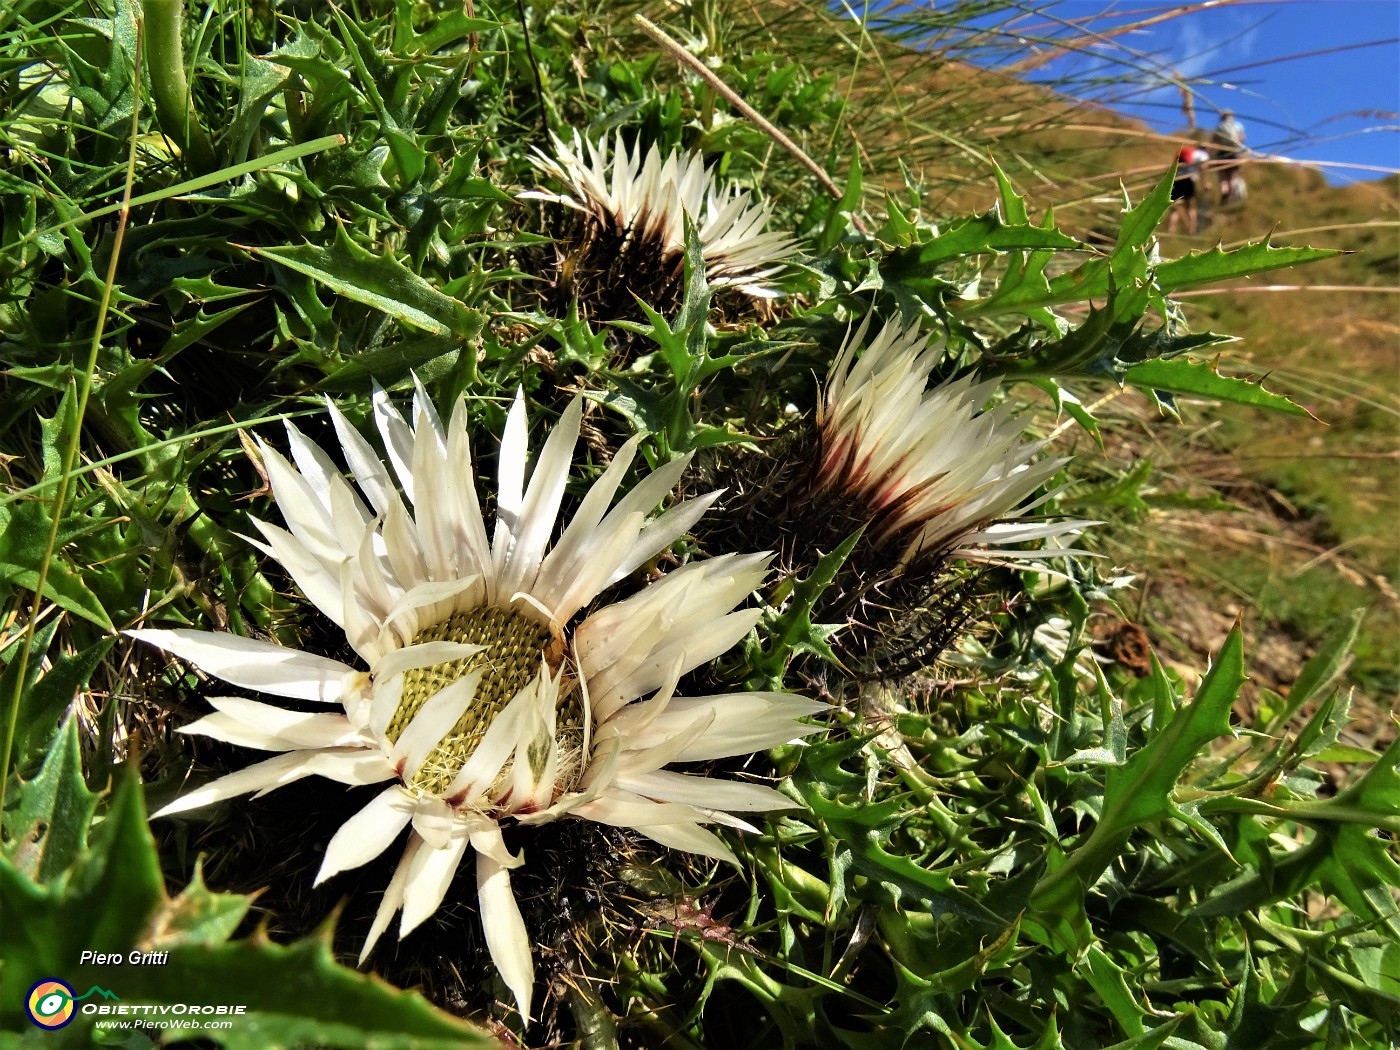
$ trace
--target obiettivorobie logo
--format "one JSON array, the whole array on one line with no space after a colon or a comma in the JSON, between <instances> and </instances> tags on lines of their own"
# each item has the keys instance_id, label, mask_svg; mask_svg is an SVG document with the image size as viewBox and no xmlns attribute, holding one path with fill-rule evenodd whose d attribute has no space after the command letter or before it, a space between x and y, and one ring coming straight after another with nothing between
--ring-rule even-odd
<instances>
[{"instance_id":1,"label":"obiettivorobie logo","mask_svg":"<svg viewBox=\"0 0 1400 1050\"><path fill-rule=\"evenodd\" d=\"M33 985L25 999L25 1011L31 1022L43 1030L58 1030L68 1025L80 1014L95 1021L98 1027L137 1027L150 1029L201 1028L231 1028L231 1018L246 1015L247 1005L232 1003L145 1002L125 1002L113 991L94 984L83 995L77 995L71 985L57 978L46 978Z\"/></svg>"},{"instance_id":2,"label":"obiettivorobie logo","mask_svg":"<svg viewBox=\"0 0 1400 1050\"><path fill-rule=\"evenodd\" d=\"M25 1002L26 1013L33 1024L43 1029L54 1030L64 1027L73 1020L77 1012L75 1004L96 995L106 1000L120 1000L116 993L95 985L79 997L65 981L49 978L37 982L30 990Z\"/></svg>"}]
</instances>

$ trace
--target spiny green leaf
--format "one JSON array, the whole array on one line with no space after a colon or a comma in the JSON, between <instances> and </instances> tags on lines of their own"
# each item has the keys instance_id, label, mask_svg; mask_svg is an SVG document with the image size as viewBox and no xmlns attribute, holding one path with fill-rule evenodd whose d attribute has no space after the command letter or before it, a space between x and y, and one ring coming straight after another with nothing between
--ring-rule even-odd
<instances>
[{"instance_id":1,"label":"spiny green leaf","mask_svg":"<svg viewBox=\"0 0 1400 1050\"><path fill-rule=\"evenodd\" d=\"M1043 286L1038 282L1024 282L988 297L954 304L953 311L968 317L1007 312L1035 315L1036 311L1066 303L1100 299L1109 296L1113 289L1141 286L1150 291L1150 301L1160 308L1166 307L1166 297L1174 292L1319 260L1339 253L1332 250L1305 248L1275 248L1261 241L1233 249L1218 248L1154 264L1147 245L1169 206L1172 177L1169 173L1137 207L1127 209L1113 250L1107 257L1099 256L1061 274Z\"/></svg>"},{"instance_id":2,"label":"spiny green leaf","mask_svg":"<svg viewBox=\"0 0 1400 1050\"><path fill-rule=\"evenodd\" d=\"M0 584L33 590L39 586L39 567L44 558L50 520L46 503L28 501L0 507ZM89 621L106 631L113 630L108 614L79 575L67 565L60 555L55 553L49 564L43 597L70 613Z\"/></svg>"},{"instance_id":3,"label":"spiny green leaf","mask_svg":"<svg viewBox=\"0 0 1400 1050\"><path fill-rule=\"evenodd\" d=\"M416 993L400 991L371 976L340 967L333 958L328 929L289 946L273 944L261 934L244 941L221 943L248 905L248 899L209 894L199 878L175 902L166 897L154 843L144 817L139 783L129 774L121 779L108 813L66 881L48 886L34 883L6 857L0 857L0 915L24 915L24 921L0 923L0 1022L12 1027L23 1023L21 1009L25 990L42 977L59 975L76 987L96 984L113 991L122 1003L240 1004L247 1009L216 1037L229 1050L322 1045L350 1048L420 1048L491 1047L495 1041L471 1026L434 1009ZM79 965L83 950L126 955L133 950L170 952L165 965ZM82 1035L92 1019L84 1014L71 1028ZM215 1034L199 1029L201 1039Z\"/></svg>"},{"instance_id":4,"label":"spiny green leaf","mask_svg":"<svg viewBox=\"0 0 1400 1050\"><path fill-rule=\"evenodd\" d=\"M1018 193L1000 165L993 159L992 166L997 185L1003 211L1008 222L1013 225L1024 225L1029 223L1029 213L1023 196Z\"/></svg>"},{"instance_id":5,"label":"spiny green leaf","mask_svg":"<svg viewBox=\"0 0 1400 1050\"><path fill-rule=\"evenodd\" d=\"M840 199L833 205L828 203L829 210L826 221L817 241L817 251L819 255L826 255L842 240L851 224L851 217L860 207L863 194L863 177L858 152L853 152L845 188Z\"/></svg>"},{"instance_id":6,"label":"spiny green leaf","mask_svg":"<svg viewBox=\"0 0 1400 1050\"><path fill-rule=\"evenodd\" d=\"M1055 1015L1051 1014L1047 1019L1045 1028L1040 1037L1030 1050L1065 1050L1060 1037L1059 1027Z\"/></svg>"},{"instance_id":7,"label":"spiny green leaf","mask_svg":"<svg viewBox=\"0 0 1400 1050\"><path fill-rule=\"evenodd\" d=\"M1169 172L1137 206L1126 208L1114 247L1108 256L1096 258L1051 280L1044 300L1030 300L1035 305L1052 305L1056 303L1096 299L1110 296L1114 289L1129 289L1147 286L1152 267L1147 247L1157 227L1171 204L1170 194L1174 176Z\"/></svg>"},{"instance_id":8,"label":"spiny green leaf","mask_svg":"<svg viewBox=\"0 0 1400 1050\"><path fill-rule=\"evenodd\" d=\"M1183 257L1161 263L1156 270L1156 282L1166 295L1195 287L1284 268L1333 257L1342 253L1336 250L1305 247L1274 247L1265 242L1254 242L1235 249L1214 248L1203 252L1193 252Z\"/></svg>"},{"instance_id":9,"label":"spiny green leaf","mask_svg":"<svg viewBox=\"0 0 1400 1050\"><path fill-rule=\"evenodd\" d=\"M946 994L959 994L975 989L988 971L998 969L1017 953L1019 922L1011 921L998 934L986 936L978 949L965 956L950 952L937 919L921 909L912 910L890 909L883 912L882 930L890 956L910 971L908 979L923 989Z\"/></svg>"},{"instance_id":10,"label":"spiny green leaf","mask_svg":"<svg viewBox=\"0 0 1400 1050\"><path fill-rule=\"evenodd\" d=\"M243 1002L249 1009L218 1037L225 1050L262 1050L266 1048L328 1045L354 1050L445 1050L498 1047L497 1041L467 1023L437 1010L415 992L396 989L377 978L336 965L327 936L321 933L284 947L259 936L214 947L188 946L171 948L167 966L133 968L119 990L125 1000L153 1002Z\"/></svg>"},{"instance_id":11,"label":"spiny green leaf","mask_svg":"<svg viewBox=\"0 0 1400 1050\"><path fill-rule=\"evenodd\" d=\"M438 335L452 334L467 339L475 337L484 325L484 316L459 301L440 292L420 276L410 271L390 255L377 255L355 243L343 227L337 227L333 244L330 248L311 245L244 249L255 255L266 258L312 278L339 294L378 310L411 326Z\"/></svg>"},{"instance_id":12,"label":"spiny green leaf","mask_svg":"<svg viewBox=\"0 0 1400 1050\"><path fill-rule=\"evenodd\" d=\"M911 217L912 208L907 210L886 190L885 197L885 208L886 218L875 234L884 243L900 247L908 247L914 243L918 232L918 226Z\"/></svg>"},{"instance_id":13,"label":"spiny green leaf","mask_svg":"<svg viewBox=\"0 0 1400 1050\"><path fill-rule=\"evenodd\" d=\"M20 784L18 807L5 815L4 854L15 868L31 881L43 885L54 882L70 869L85 848L87 832L97 801L84 782L76 721L70 717L34 780ZM42 655L41 650L30 657L36 667Z\"/></svg>"},{"instance_id":14,"label":"spiny green leaf","mask_svg":"<svg viewBox=\"0 0 1400 1050\"><path fill-rule=\"evenodd\" d=\"M1103 826L1108 826L1110 836L1128 832L1142 822L1167 817L1172 811L1171 792L1185 770L1210 743L1230 733L1229 713L1246 678L1243 667L1243 642L1241 628L1237 624L1222 646L1213 665L1191 702L1179 708L1169 723L1123 765L1107 772Z\"/></svg>"},{"instance_id":15,"label":"spiny green leaf","mask_svg":"<svg viewBox=\"0 0 1400 1050\"><path fill-rule=\"evenodd\" d=\"M53 417L39 417L44 476L46 480L56 481L61 470L64 448L69 442L78 423L76 391L73 382L68 382L65 387L57 409Z\"/></svg>"},{"instance_id":16,"label":"spiny green leaf","mask_svg":"<svg viewBox=\"0 0 1400 1050\"><path fill-rule=\"evenodd\" d=\"M1081 929L1067 941L1059 917L1082 909L1083 895L1116 858L1133 831L1146 822L1167 818L1177 812L1170 794L1185 770L1210 743L1229 732L1229 713L1244 682L1242 633L1238 623L1226 640L1192 702L1177 709L1168 722L1124 764L1107 768L1102 810L1092 835L1070 853L1064 865L1047 871L1032 893L1027 928L1033 919L1061 949L1083 948Z\"/></svg>"},{"instance_id":17,"label":"spiny green leaf","mask_svg":"<svg viewBox=\"0 0 1400 1050\"><path fill-rule=\"evenodd\" d=\"M1053 249L1030 251L1013 251L1008 253L1006 269L992 294L984 300L978 311L986 316L1004 311L1021 313L1013 308L1016 303L1043 300L1049 295L1049 283L1044 271L1057 254ZM1030 307L1024 310L1025 315L1047 331L1062 338L1068 330L1069 324L1048 308ZM1048 209L1040 228L1049 231L1055 229L1053 209ZM1017 198L1019 219L1011 215L1013 222L1029 222L1023 203ZM1003 188L1004 199L1009 186Z\"/></svg>"},{"instance_id":18,"label":"spiny green leaf","mask_svg":"<svg viewBox=\"0 0 1400 1050\"><path fill-rule=\"evenodd\" d=\"M255 300L249 300L210 313L201 307L195 316L183 318L175 324L170 337L161 351L161 362L166 363L177 354L189 346L200 342L224 324L254 304Z\"/></svg>"},{"instance_id":19,"label":"spiny green leaf","mask_svg":"<svg viewBox=\"0 0 1400 1050\"><path fill-rule=\"evenodd\" d=\"M1121 282L1130 274L1141 274L1146 261L1145 251L1163 218L1172 206L1171 192L1177 173L1173 170L1166 173L1137 206L1126 209L1123 214L1123 221L1110 258L1110 267L1115 277Z\"/></svg>"},{"instance_id":20,"label":"spiny green leaf","mask_svg":"<svg viewBox=\"0 0 1400 1050\"><path fill-rule=\"evenodd\" d=\"M1364 824L1349 820L1336 830L1336 845L1329 855L1325 879L1332 889L1354 912L1383 922L1400 938L1400 910L1389 891L1400 884L1400 869L1389 843L1373 834ZM1390 744L1376 762L1356 784L1318 806L1323 809L1353 810L1374 815L1371 823L1377 827L1400 816L1400 738Z\"/></svg>"},{"instance_id":21,"label":"spiny green leaf","mask_svg":"<svg viewBox=\"0 0 1400 1050\"><path fill-rule=\"evenodd\" d=\"M82 864L76 867L61 896L84 902L74 929L70 931L69 938L95 950L110 952L128 950L136 945L148 923L149 917L166 898L153 838L146 821L140 785L130 767L124 767L104 818L96 827Z\"/></svg>"},{"instance_id":22,"label":"spiny green leaf","mask_svg":"<svg viewBox=\"0 0 1400 1050\"><path fill-rule=\"evenodd\" d=\"M1176 1031L1181 1022L1179 1018L1172 1018L1164 1024L1158 1026L1140 1035L1112 1045L1104 1050L1157 1050L1173 1038ZM1176 1038L1173 1042L1173 1050L1189 1050L1193 1047L1204 1050L1200 1045Z\"/></svg>"},{"instance_id":23,"label":"spiny green leaf","mask_svg":"<svg viewBox=\"0 0 1400 1050\"><path fill-rule=\"evenodd\" d=\"M675 330L685 333L690 359L698 364L706 359L709 351L706 328L712 307L713 293L708 283L703 244L699 235L699 228L688 214L685 218L685 248L683 264L683 292L682 305L676 320ZM694 383L687 373L685 379Z\"/></svg>"},{"instance_id":24,"label":"spiny green leaf","mask_svg":"<svg viewBox=\"0 0 1400 1050\"><path fill-rule=\"evenodd\" d=\"M765 629L771 642L765 649L756 638L751 638L746 650L746 659L753 674L749 681L750 688L781 689L787 666L794 657L802 653L814 654L831 663L838 663L829 640L840 628L840 624L814 624L810 617L822 594L827 590L863 535L862 527L845 539L835 550L821 556L817 564L806 577L796 582L781 611L770 608L765 615Z\"/></svg>"},{"instance_id":25,"label":"spiny green leaf","mask_svg":"<svg viewBox=\"0 0 1400 1050\"><path fill-rule=\"evenodd\" d=\"M1316 652L1303 667L1294 682L1285 706L1262 727L1265 732L1279 732L1309 700L1317 696L1339 678L1345 667L1357 639L1365 611L1359 608L1333 627Z\"/></svg>"},{"instance_id":26,"label":"spiny green leaf","mask_svg":"<svg viewBox=\"0 0 1400 1050\"><path fill-rule=\"evenodd\" d=\"M1069 414L1095 441L1102 449L1103 440L1098 426L1098 422L1088 407L1084 406L1080 399L1054 379L1046 376L1046 378L1030 378L1026 380L1052 397L1056 410Z\"/></svg>"},{"instance_id":27,"label":"spiny green leaf","mask_svg":"<svg viewBox=\"0 0 1400 1050\"><path fill-rule=\"evenodd\" d=\"M1337 744L1331 744L1323 747L1319 750L1307 755L1318 763L1337 763L1351 765L1373 762L1379 757L1375 751L1367 748ZM1341 723L1344 728L1346 723Z\"/></svg>"},{"instance_id":28,"label":"spiny green leaf","mask_svg":"<svg viewBox=\"0 0 1400 1050\"><path fill-rule=\"evenodd\" d=\"M344 144L344 136L336 134L324 136L278 150L261 157L199 176L159 190L132 198L128 205L133 209L148 204L177 197L234 181L245 175L264 170ZM70 225L117 213L124 205L117 203L73 216L53 226L34 231L29 236L39 237L62 229Z\"/></svg>"},{"instance_id":29,"label":"spiny green leaf","mask_svg":"<svg viewBox=\"0 0 1400 1050\"><path fill-rule=\"evenodd\" d=\"M275 95L284 88L290 72L287 68L269 60L249 54L243 56L239 79L238 108L226 131L219 136L221 149L230 160L237 162L246 161L260 125L266 114L268 104Z\"/></svg>"},{"instance_id":30,"label":"spiny green leaf","mask_svg":"<svg viewBox=\"0 0 1400 1050\"><path fill-rule=\"evenodd\" d=\"M1107 376L1121 382L1129 369L1136 363L1172 356L1227 341L1226 337L1211 333L1190 334L1162 327L1147 331L1140 320L1151 296L1147 286L1139 284L1128 287L1113 286L1103 307L1090 306L1086 320L1055 340L1043 341L1029 324L984 352L984 357L993 367L1015 378L1050 377L1063 378L1076 375Z\"/></svg>"},{"instance_id":31,"label":"spiny green leaf","mask_svg":"<svg viewBox=\"0 0 1400 1050\"><path fill-rule=\"evenodd\" d=\"M202 863L197 863L191 880L176 898L166 900L150 921L151 939L167 948L189 945L211 947L222 944L232 936L251 906L252 898L237 894L210 892L203 878Z\"/></svg>"},{"instance_id":32,"label":"spiny green leaf","mask_svg":"<svg viewBox=\"0 0 1400 1050\"><path fill-rule=\"evenodd\" d=\"M19 654L22 644L23 627L13 628L3 636L3 651L7 661L0 677L0 710L5 710L11 701L20 704L22 708L16 713L15 736L10 742L11 750L8 756L14 769L21 770L27 766L25 748L21 743L30 729L24 723L23 706L42 670L43 662L58 626L58 620L52 617L48 623L36 627L31 643L30 654L26 664L23 683L19 682L20 668ZM0 770L0 776L10 776L11 769L4 768ZM0 746L4 737L0 736Z\"/></svg>"},{"instance_id":33,"label":"spiny green leaf","mask_svg":"<svg viewBox=\"0 0 1400 1050\"><path fill-rule=\"evenodd\" d=\"M473 34L488 32L502 26L501 22L484 18L470 17L458 7L449 11L430 28L402 42L402 47L416 54L432 54Z\"/></svg>"},{"instance_id":34,"label":"spiny green leaf","mask_svg":"<svg viewBox=\"0 0 1400 1050\"><path fill-rule=\"evenodd\" d=\"M1311 975L1335 1003L1344 1004L1357 1015L1376 1019L1392 1034L1400 1027L1400 995L1396 992L1397 984L1396 975L1376 973L1371 982L1356 973L1350 972L1319 958L1309 957ZM1348 962L1354 961L1359 953L1353 953Z\"/></svg>"},{"instance_id":35,"label":"spiny green leaf","mask_svg":"<svg viewBox=\"0 0 1400 1050\"><path fill-rule=\"evenodd\" d=\"M927 267L958 257L1030 249L1074 249L1084 247L1079 241L1058 231L1028 224L1008 225L995 210L959 221L924 245L902 252L892 253L892 272L899 273L909 267Z\"/></svg>"},{"instance_id":36,"label":"spiny green leaf","mask_svg":"<svg viewBox=\"0 0 1400 1050\"><path fill-rule=\"evenodd\" d=\"M935 914L951 913L966 922L973 941L993 929L1005 929L1005 920L956 885L946 872L924 869L908 857L887 849L892 835L912 813L901 799L872 803L864 799L864 781L841 768L842 760L866 746L858 739L818 744L803 748L798 772L791 781L811 809L837 839L839 849L849 853L849 861L843 869L849 881L858 874L878 886L894 901L917 902Z\"/></svg>"},{"instance_id":37,"label":"spiny green leaf","mask_svg":"<svg viewBox=\"0 0 1400 1050\"><path fill-rule=\"evenodd\" d=\"M1324 259L1340 254L1334 250L1306 248L1274 248L1264 242L1255 242L1236 249L1217 248L1158 263L1151 271L1152 279L1159 292L1164 295L1196 287ZM1128 247L1136 237L1128 237L1126 224L1110 260L1118 259L1118 266L1097 259L1050 281L1051 299L1056 303L1103 297L1108 293L1112 278L1119 278L1128 271L1129 252L1140 249Z\"/></svg>"},{"instance_id":38,"label":"spiny green leaf","mask_svg":"<svg viewBox=\"0 0 1400 1050\"><path fill-rule=\"evenodd\" d=\"M302 22L296 35L271 52L269 59L277 64L286 66L304 79L311 88L308 101L309 107L302 118L309 128L321 123L343 103L356 97L358 92L349 75L350 62L346 60L344 47L327 29L312 21Z\"/></svg>"},{"instance_id":39,"label":"spiny green leaf","mask_svg":"<svg viewBox=\"0 0 1400 1050\"><path fill-rule=\"evenodd\" d=\"M40 679L22 694L14 752L16 766L26 766L48 747L56 724L116 641L116 636L101 639L81 652L59 656ZM47 649L47 643L38 649L36 640L36 650L31 656L31 666L36 668L40 665L37 657Z\"/></svg>"},{"instance_id":40,"label":"spiny green leaf","mask_svg":"<svg viewBox=\"0 0 1400 1050\"><path fill-rule=\"evenodd\" d=\"M429 382L448 370L461 359L462 349L453 337L419 336L358 354L330 373L320 384L320 388L329 392L358 392L365 388L368 380L373 379L387 388L407 379L413 373L425 382Z\"/></svg>"},{"instance_id":41,"label":"spiny green leaf","mask_svg":"<svg viewBox=\"0 0 1400 1050\"><path fill-rule=\"evenodd\" d=\"M383 60L375 45L353 19L349 18L338 8L333 7L332 11L366 97L371 101L379 117L381 134L394 160L401 188L408 188L421 180L426 164L426 155L416 142L412 133L403 129L403 112L395 102L407 72L407 67L395 68Z\"/></svg>"},{"instance_id":42,"label":"spiny green leaf","mask_svg":"<svg viewBox=\"0 0 1400 1050\"><path fill-rule=\"evenodd\" d=\"M1146 361L1132 366L1126 371L1126 382L1141 389L1162 390L1277 411L1288 414L1308 417L1312 414L1282 395L1269 392L1259 383L1221 375L1211 363L1178 359Z\"/></svg>"},{"instance_id":43,"label":"spiny green leaf","mask_svg":"<svg viewBox=\"0 0 1400 1050\"><path fill-rule=\"evenodd\" d=\"M1051 842L1046 849L1044 871L1031 896L1029 913L1023 917L1023 929L1032 940L1075 953L1082 951L1096 940L1085 909L1083 885L1076 880L1075 858L1086 857L1083 846L1073 855L1067 854L1059 844Z\"/></svg>"},{"instance_id":44,"label":"spiny green leaf","mask_svg":"<svg viewBox=\"0 0 1400 1050\"><path fill-rule=\"evenodd\" d=\"M1084 976L1125 1034L1130 1037L1142 1036L1145 1032L1143 1017L1147 1013L1134 996L1125 973L1098 945L1091 945L1085 953L1083 970Z\"/></svg>"},{"instance_id":45,"label":"spiny green leaf","mask_svg":"<svg viewBox=\"0 0 1400 1050\"><path fill-rule=\"evenodd\" d=\"M1310 885L1320 885L1359 916L1387 927L1395 937L1400 937L1400 912L1389 890L1400 883L1400 868L1386 839L1376 836L1375 827L1395 823L1400 807L1400 742L1393 743L1361 780L1333 798L1315 802L1270 807L1275 814L1313 825L1316 835L1309 843L1279 855L1269 855L1264 862L1243 871L1232 881L1215 889L1191 914L1207 917L1239 914L1294 895Z\"/></svg>"}]
</instances>

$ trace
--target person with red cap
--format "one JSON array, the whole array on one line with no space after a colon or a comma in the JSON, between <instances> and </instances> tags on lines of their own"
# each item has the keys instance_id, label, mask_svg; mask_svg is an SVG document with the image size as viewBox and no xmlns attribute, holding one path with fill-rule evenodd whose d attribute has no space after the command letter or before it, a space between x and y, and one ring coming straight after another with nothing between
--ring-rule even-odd
<instances>
[{"instance_id":1,"label":"person with red cap","mask_svg":"<svg viewBox=\"0 0 1400 1050\"><path fill-rule=\"evenodd\" d=\"M1186 232L1192 234L1198 232L1199 222L1199 182L1202 164L1209 158L1208 153L1196 143L1186 142L1179 151L1176 160L1176 175L1172 189L1172 201L1182 207L1173 207L1169 214L1167 232L1175 232L1184 211L1186 221Z\"/></svg>"}]
</instances>

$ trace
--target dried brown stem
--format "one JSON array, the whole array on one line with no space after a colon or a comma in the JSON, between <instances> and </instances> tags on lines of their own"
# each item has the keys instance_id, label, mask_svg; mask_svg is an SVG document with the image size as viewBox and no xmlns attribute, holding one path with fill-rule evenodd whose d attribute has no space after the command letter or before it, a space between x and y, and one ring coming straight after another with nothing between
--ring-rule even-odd
<instances>
[{"instance_id":1,"label":"dried brown stem","mask_svg":"<svg viewBox=\"0 0 1400 1050\"><path fill-rule=\"evenodd\" d=\"M681 64L693 72L723 97L736 109L809 170L832 197L839 200L844 196L843 191L818 163L787 135L745 101L740 95L726 84L697 57L653 22L639 13L633 15L633 19L646 34L669 53ZM852 222L863 235L869 232L853 214Z\"/></svg>"}]
</instances>

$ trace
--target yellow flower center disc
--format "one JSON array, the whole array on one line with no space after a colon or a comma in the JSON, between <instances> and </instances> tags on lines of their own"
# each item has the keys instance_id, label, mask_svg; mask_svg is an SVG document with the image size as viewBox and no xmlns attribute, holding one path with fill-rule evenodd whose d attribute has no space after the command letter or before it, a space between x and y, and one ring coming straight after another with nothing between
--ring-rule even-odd
<instances>
[{"instance_id":1,"label":"yellow flower center disc","mask_svg":"<svg viewBox=\"0 0 1400 1050\"><path fill-rule=\"evenodd\" d=\"M548 626L502 608L486 607L457 613L416 633L411 642L450 641L484 646L485 650L470 657L405 671L401 699L386 733L395 742L430 697L472 671L481 671L482 677L470 706L426 759L408 785L425 793L442 794L480 743L496 715L541 673L542 658L553 640ZM582 713L573 688L561 688L560 735L582 740Z\"/></svg>"}]
</instances>

